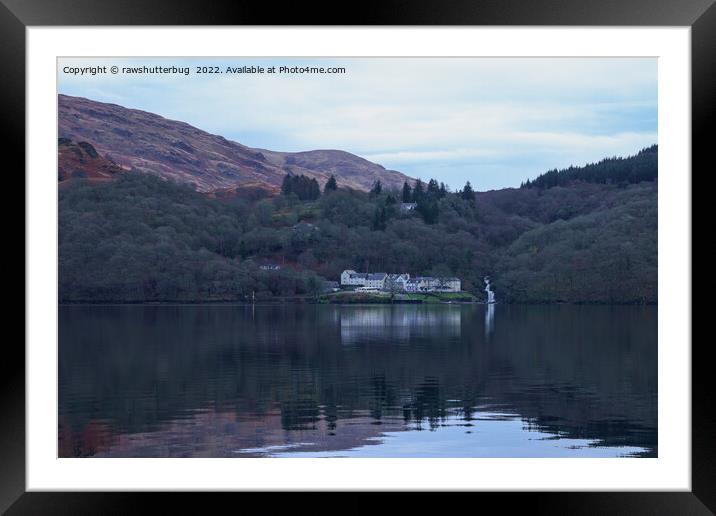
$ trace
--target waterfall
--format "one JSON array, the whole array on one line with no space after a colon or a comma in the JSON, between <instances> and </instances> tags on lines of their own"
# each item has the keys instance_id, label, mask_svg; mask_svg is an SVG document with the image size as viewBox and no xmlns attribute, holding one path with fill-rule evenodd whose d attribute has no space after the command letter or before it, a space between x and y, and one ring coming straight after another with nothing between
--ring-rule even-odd
<instances>
[{"instance_id":1,"label":"waterfall","mask_svg":"<svg viewBox=\"0 0 716 516\"><path fill-rule=\"evenodd\" d=\"M495 303L495 300L494 293L491 289L489 276L485 276L484 281L486 285L485 289L484 289L487 294L487 303L490 304Z\"/></svg>"},{"instance_id":2,"label":"waterfall","mask_svg":"<svg viewBox=\"0 0 716 516\"><path fill-rule=\"evenodd\" d=\"M494 330L494 322L495 300L494 293L491 289L490 281L489 276L485 276L483 279L486 285L484 290L487 294L487 303L485 315L485 337L489 340Z\"/></svg>"}]
</instances>

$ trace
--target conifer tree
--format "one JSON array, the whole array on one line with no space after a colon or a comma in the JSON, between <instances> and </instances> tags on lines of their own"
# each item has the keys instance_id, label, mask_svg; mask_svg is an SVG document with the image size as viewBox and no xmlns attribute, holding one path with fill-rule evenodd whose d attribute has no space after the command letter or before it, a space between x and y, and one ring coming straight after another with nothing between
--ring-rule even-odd
<instances>
[{"instance_id":1,"label":"conifer tree","mask_svg":"<svg viewBox=\"0 0 716 516\"><path fill-rule=\"evenodd\" d=\"M417 202L423 197L424 193L424 189L422 181L419 178L416 182L413 192L413 202Z\"/></svg>"},{"instance_id":2,"label":"conifer tree","mask_svg":"<svg viewBox=\"0 0 716 516\"><path fill-rule=\"evenodd\" d=\"M412 202L413 199L412 194L412 190L410 186L406 181L403 186L402 193L402 202L404 203L408 203Z\"/></svg>"},{"instance_id":3,"label":"conifer tree","mask_svg":"<svg viewBox=\"0 0 716 516\"><path fill-rule=\"evenodd\" d=\"M338 187L334 175L331 175L329 179L326 183L324 187L324 193L327 193L331 191L336 191Z\"/></svg>"},{"instance_id":4,"label":"conifer tree","mask_svg":"<svg viewBox=\"0 0 716 516\"><path fill-rule=\"evenodd\" d=\"M381 180L378 180L374 182L371 190L370 193L374 195L379 195L382 191L382 185L380 181Z\"/></svg>"},{"instance_id":5,"label":"conifer tree","mask_svg":"<svg viewBox=\"0 0 716 516\"><path fill-rule=\"evenodd\" d=\"M461 193L461 197L465 200L471 201L475 199L475 195L471 185L469 181L467 181Z\"/></svg>"}]
</instances>

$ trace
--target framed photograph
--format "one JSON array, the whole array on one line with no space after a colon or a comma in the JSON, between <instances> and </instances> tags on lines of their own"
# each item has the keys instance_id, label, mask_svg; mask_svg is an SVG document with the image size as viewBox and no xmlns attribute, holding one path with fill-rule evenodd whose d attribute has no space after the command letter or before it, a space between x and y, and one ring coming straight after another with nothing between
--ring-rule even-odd
<instances>
[{"instance_id":1,"label":"framed photograph","mask_svg":"<svg viewBox=\"0 0 716 516\"><path fill-rule=\"evenodd\" d=\"M4 366L1 508L9 513L128 511L143 491L530 491L526 501L537 512L713 513L713 424L703 345L691 339L692 169L705 164L707 128L713 125L716 9L711 2L525 3L375 3L347 21L305 6L275 13L269 6L158 2L145 5L1 0L5 141L25 175L25 343Z\"/></svg>"}]
</instances>

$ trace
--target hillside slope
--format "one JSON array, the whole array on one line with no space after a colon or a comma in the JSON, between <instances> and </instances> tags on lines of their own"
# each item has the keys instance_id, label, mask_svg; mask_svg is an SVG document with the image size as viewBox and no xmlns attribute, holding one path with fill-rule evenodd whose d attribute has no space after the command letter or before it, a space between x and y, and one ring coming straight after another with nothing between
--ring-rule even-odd
<instances>
[{"instance_id":1,"label":"hillside slope","mask_svg":"<svg viewBox=\"0 0 716 516\"><path fill-rule=\"evenodd\" d=\"M368 191L377 179L385 186L400 188L405 180L413 180L399 172L390 170L352 154L338 150L319 150L291 153L252 148L203 131L183 122L170 120L152 113L65 95L58 95L59 137L79 142L88 142L102 155L121 166L160 176L181 183L193 184L200 191L210 191L235 187L247 183L264 183L272 187L279 187L286 173L301 174L314 178L323 185L333 173L341 186Z\"/></svg>"},{"instance_id":2,"label":"hillside slope","mask_svg":"<svg viewBox=\"0 0 716 516\"><path fill-rule=\"evenodd\" d=\"M109 180L113 178L118 174L124 171L120 166L106 159L98 153L94 147L87 142L75 142L65 138L60 138L58 142L58 181L61 183L70 179L77 178L85 178L93 180Z\"/></svg>"},{"instance_id":3,"label":"hillside slope","mask_svg":"<svg viewBox=\"0 0 716 516\"><path fill-rule=\"evenodd\" d=\"M503 300L515 302L642 303L655 303L658 298L658 237L657 182L645 182L625 188L602 188L601 203L591 210L541 225L522 234L504 249L499 251L495 266L496 289L501 291ZM561 188L567 195L570 189Z\"/></svg>"},{"instance_id":4,"label":"hillside slope","mask_svg":"<svg viewBox=\"0 0 716 516\"><path fill-rule=\"evenodd\" d=\"M245 300L254 295L260 300L314 294L324 279L336 280L342 270L408 272L413 275L458 276L464 289L483 299L485 274L491 276L498 302L657 303L657 182L626 185L579 184L552 188L540 194L536 189L510 189L478 194L474 201L462 199L459 194L448 194L437 200L438 221L428 224L417 211L403 214L389 203L388 194L375 195L342 189L325 194L315 201L303 201L280 195L267 198L231 195L207 195L148 174L127 173L110 182L70 181L59 193L59 300L103 302ZM261 270L260 264L280 264L280 270Z\"/></svg>"}]
</instances>

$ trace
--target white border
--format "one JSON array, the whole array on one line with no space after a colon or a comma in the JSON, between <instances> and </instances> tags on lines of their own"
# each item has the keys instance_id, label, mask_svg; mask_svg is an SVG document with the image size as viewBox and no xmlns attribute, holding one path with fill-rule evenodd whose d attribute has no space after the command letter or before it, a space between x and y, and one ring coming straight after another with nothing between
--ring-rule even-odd
<instances>
[{"instance_id":1,"label":"white border","mask_svg":"<svg viewBox=\"0 0 716 516\"><path fill-rule=\"evenodd\" d=\"M690 28L297 28L65 28L29 27L27 31L27 320L27 490L175 490L292 489L631 490L690 490L690 406L691 314L690 205L691 162L690 157ZM659 458L650 459L129 459L56 459L57 440L56 293L57 278L56 123L56 57L61 56L322 56L329 52L331 56L658 56L659 109L659 311L658 404Z\"/></svg>"}]
</instances>

